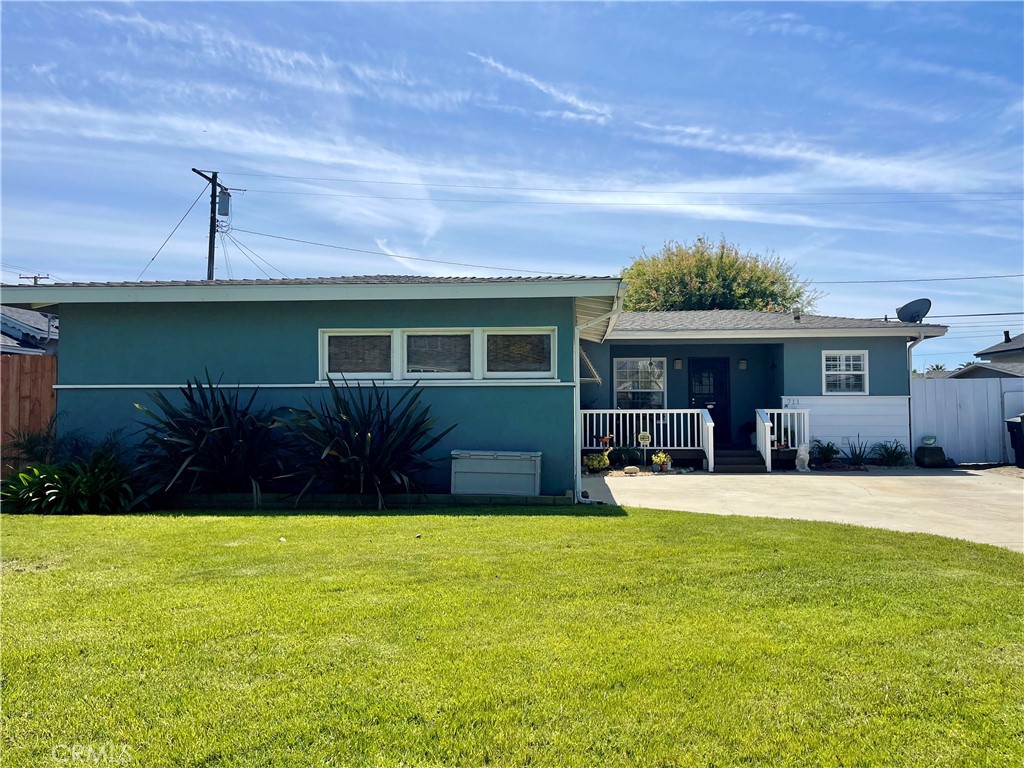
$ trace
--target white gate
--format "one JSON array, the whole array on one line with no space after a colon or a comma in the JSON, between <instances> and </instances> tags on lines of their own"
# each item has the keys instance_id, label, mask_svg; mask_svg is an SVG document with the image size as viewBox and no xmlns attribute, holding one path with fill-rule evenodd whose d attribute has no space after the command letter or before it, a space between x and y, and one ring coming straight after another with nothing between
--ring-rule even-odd
<instances>
[{"instance_id":1,"label":"white gate","mask_svg":"<svg viewBox=\"0 0 1024 768\"><path fill-rule=\"evenodd\" d=\"M933 435L948 457L960 463L983 463L1012 462L1013 458L1004 419L1019 415L1024 409L1024 379L1008 379L914 379L911 385L911 417L913 450L924 436Z\"/></svg>"}]
</instances>

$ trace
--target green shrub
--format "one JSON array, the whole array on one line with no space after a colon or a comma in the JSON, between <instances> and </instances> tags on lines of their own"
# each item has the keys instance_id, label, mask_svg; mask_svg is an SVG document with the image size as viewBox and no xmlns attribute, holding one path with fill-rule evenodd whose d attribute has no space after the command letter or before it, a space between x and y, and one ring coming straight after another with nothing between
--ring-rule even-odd
<instances>
[{"instance_id":1,"label":"green shrub","mask_svg":"<svg viewBox=\"0 0 1024 768\"><path fill-rule=\"evenodd\" d=\"M584 464L589 471L594 472L598 472L607 469L611 463L609 459L608 452L599 452L589 454L584 457Z\"/></svg>"},{"instance_id":2,"label":"green shrub","mask_svg":"<svg viewBox=\"0 0 1024 768\"><path fill-rule=\"evenodd\" d=\"M835 461L841 455L841 449L832 441L825 443L817 439L813 441L810 450L811 454L814 459L824 464Z\"/></svg>"},{"instance_id":3,"label":"green shrub","mask_svg":"<svg viewBox=\"0 0 1024 768\"><path fill-rule=\"evenodd\" d=\"M870 455L878 460L879 464L888 467L897 467L906 465L910 463L911 455L908 449L898 440L895 439L891 441L885 441L875 444L870 451Z\"/></svg>"},{"instance_id":4,"label":"green shrub","mask_svg":"<svg viewBox=\"0 0 1024 768\"><path fill-rule=\"evenodd\" d=\"M329 380L329 399L325 396L317 407L308 402L309 410L290 409L285 421L288 431L291 454L297 465L296 474L305 480L299 499L311 488L344 493L375 493L382 508L384 493L401 491L407 493L421 489L420 476L436 464L438 460L426 456L456 425L432 435L437 420L430 416L430 406L420 403L422 389L417 385L410 386L392 405L390 392L375 385L346 387L344 394Z\"/></svg>"},{"instance_id":5,"label":"green shrub","mask_svg":"<svg viewBox=\"0 0 1024 768\"><path fill-rule=\"evenodd\" d=\"M658 452L653 454L651 458L652 464L665 465L671 463L671 457L668 453L664 452Z\"/></svg>"},{"instance_id":6,"label":"green shrub","mask_svg":"<svg viewBox=\"0 0 1024 768\"><path fill-rule=\"evenodd\" d=\"M844 451L846 458L846 463L855 466L862 466L866 464L871 454L871 450L867 444L859 441L859 434L857 442L850 442L848 446Z\"/></svg>"},{"instance_id":7,"label":"green shrub","mask_svg":"<svg viewBox=\"0 0 1024 768\"><path fill-rule=\"evenodd\" d=\"M56 465L36 464L0 483L0 494L5 512L32 514L110 514L130 511L135 505L135 495L129 470L110 444L102 444L88 459Z\"/></svg>"},{"instance_id":8,"label":"green shrub","mask_svg":"<svg viewBox=\"0 0 1024 768\"><path fill-rule=\"evenodd\" d=\"M150 422L144 424L145 438L141 447L137 474L149 480L145 495L173 491L214 493L221 492L252 492L254 504L258 504L262 486L282 473L274 430L280 426L268 409L253 409L257 390L243 403L238 388L223 388L213 384L208 372L206 385L197 378L180 389L184 402L180 407L173 404L160 391L150 394L155 410L135 404Z\"/></svg>"},{"instance_id":9,"label":"green shrub","mask_svg":"<svg viewBox=\"0 0 1024 768\"><path fill-rule=\"evenodd\" d=\"M614 448L608 454L608 458L611 466L621 467L633 465L640 465L643 459L640 451L633 448Z\"/></svg>"},{"instance_id":10,"label":"green shrub","mask_svg":"<svg viewBox=\"0 0 1024 768\"><path fill-rule=\"evenodd\" d=\"M59 414L53 414L42 430L14 430L7 433L4 445L6 452L5 460L14 464L51 465L61 464L74 460L88 457L97 446L72 433L58 434L57 425Z\"/></svg>"}]
</instances>

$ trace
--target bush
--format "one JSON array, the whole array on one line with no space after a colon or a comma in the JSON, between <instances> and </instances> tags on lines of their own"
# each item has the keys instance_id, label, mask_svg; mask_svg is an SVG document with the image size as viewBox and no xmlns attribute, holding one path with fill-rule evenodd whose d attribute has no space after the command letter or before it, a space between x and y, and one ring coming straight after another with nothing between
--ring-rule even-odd
<instances>
[{"instance_id":1,"label":"bush","mask_svg":"<svg viewBox=\"0 0 1024 768\"><path fill-rule=\"evenodd\" d=\"M274 431L279 426L268 409L253 410L257 390L243 404L238 387L230 389L214 385L207 372L207 384L202 384L198 377L179 390L185 401L181 407L175 406L160 392L149 395L156 407L154 411L140 404L135 405L149 420L136 472L151 479L145 495L176 490L187 492L252 492L254 504L258 504L262 486L282 473Z\"/></svg>"},{"instance_id":2,"label":"bush","mask_svg":"<svg viewBox=\"0 0 1024 768\"><path fill-rule=\"evenodd\" d=\"M13 430L6 435L5 449L7 454L4 459L14 464L29 465L56 465L87 457L96 449L95 445L73 434L58 435L57 422L59 414L52 415L42 430Z\"/></svg>"},{"instance_id":3,"label":"bush","mask_svg":"<svg viewBox=\"0 0 1024 768\"><path fill-rule=\"evenodd\" d=\"M432 436L436 419L430 416L429 406L419 403L422 392L418 385L411 386L392 404L389 392L371 383L371 387L347 387L344 394L329 380L330 399L324 398L318 407L309 402L309 410L290 409L286 421L289 437L290 450L298 465L297 474L306 480L299 499L311 488L347 493L376 493L381 508L384 493L401 491L408 493L421 488L419 476L438 462L426 455L455 425Z\"/></svg>"},{"instance_id":4,"label":"bush","mask_svg":"<svg viewBox=\"0 0 1024 768\"><path fill-rule=\"evenodd\" d=\"M605 470L610 466L610 460L607 452L590 453L584 457L584 464L589 471L593 472L597 472Z\"/></svg>"},{"instance_id":5,"label":"bush","mask_svg":"<svg viewBox=\"0 0 1024 768\"><path fill-rule=\"evenodd\" d=\"M0 483L0 495L6 512L29 514L110 514L130 511L135 506L136 498L128 467L120 458L116 443L109 439L93 451L87 459L55 465L36 464Z\"/></svg>"},{"instance_id":6,"label":"bush","mask_svg":"<svg viewBox=\"0 0 1024 768\"><path fill-rule=\"evenodd\" d=\"M622 467L632 465L640 465L643 460L641 452L633 448L616 448L611 450L608 456L609 461L612 466Z\"/></svg>"},{"instance_id":7,"label":"bush","mask_svg":"<svg viewBox=\"0 0 1024 768\"><path fill-rule=\"evenodd\" d=\"M849 446L844 451L846 458L846 463L855 466L862 466L866 464L871 454L871 450L866 443L860 442L858 435L858 442L850 442Z\"/></svg>"},{"instance_id":8,"label":"bush","mask_svg":"<svg viewBox=\"0 0 1024 768\"><path fill-rule=\"evenodd\" d=\"M651 458L652 464L665 465L671 463L671 456L665 452L656 452Z\"/></svg>"},{"instance_id":9,"label":"bush","mask_svg":"<svg viewBox=\"0 0 1024 768\"><path fill-rule=\"evenodd\" d=\"M874 445L870 451L870 455L878 460L879 464L888 467L898 467L906 465L910 463L911 455L908 449L900 441L895 440L881 442Z\"/></svg>"},{"instance_id":10,"label":"bush","mask_svg":"<svg viewBox=\"0 0 1024 768\"><path fill-rule=\"evenodd\" d=\"M821 440L815 439L812 444L810 450L812 456L815 460L825 464L833 462L840 456L841 450L832 440L824 444Z\"/></svg>"}]
</instances>

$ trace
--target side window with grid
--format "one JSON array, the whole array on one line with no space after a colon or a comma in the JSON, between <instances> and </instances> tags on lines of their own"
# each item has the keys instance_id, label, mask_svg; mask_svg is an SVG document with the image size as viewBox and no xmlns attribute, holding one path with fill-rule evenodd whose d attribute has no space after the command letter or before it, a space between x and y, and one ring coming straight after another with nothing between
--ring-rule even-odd
<instances>
[{"instance_id":1,"label":"side window with grid","mask_svg":"<svg viewBox=\"0 0 1024 768\"><path fill-rule=\"evenodd\" d=\"M824 351L823 356L823 394L868 394L868 367L867 363L868 355L866 351Z\"/></svg>"}]
</instances>

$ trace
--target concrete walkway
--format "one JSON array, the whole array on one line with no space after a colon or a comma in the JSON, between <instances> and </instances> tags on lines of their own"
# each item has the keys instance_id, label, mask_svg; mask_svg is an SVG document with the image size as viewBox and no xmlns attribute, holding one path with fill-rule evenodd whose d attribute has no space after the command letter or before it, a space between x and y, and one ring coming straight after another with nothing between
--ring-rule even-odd
<instances>
[{"instance_id":1,"label":"concrete walkway","mask_svg":"<svg viewBox=\"0 0 1024 768\"><path fill-rule=\"evenodd\" d=\"M986 470L879 470L843 473L800 473L790 472L759 475L730 475L699 472L684 475L584 478L583 485L593 499L621 505L714 514L757 516L845 523L909 532L920 532L996 545L1024 553L1024 483L1019 470L1008 469Z\"/></svg>"}]
</instances>

